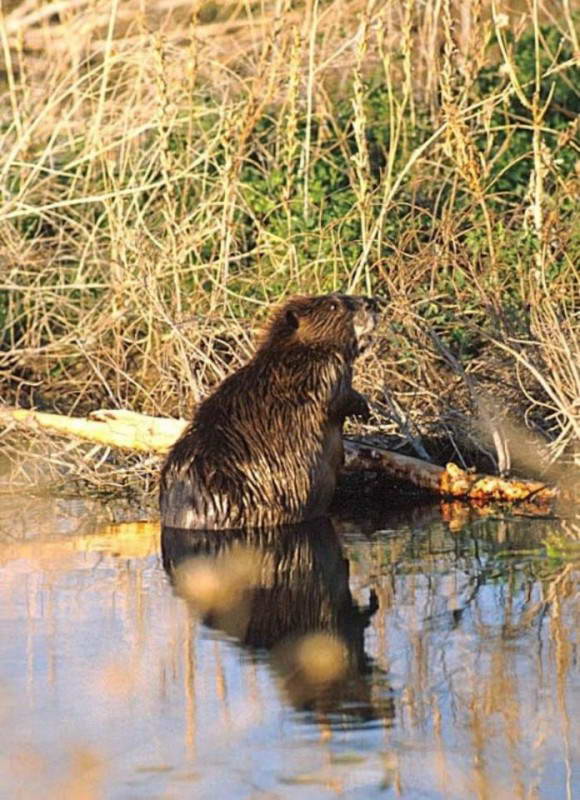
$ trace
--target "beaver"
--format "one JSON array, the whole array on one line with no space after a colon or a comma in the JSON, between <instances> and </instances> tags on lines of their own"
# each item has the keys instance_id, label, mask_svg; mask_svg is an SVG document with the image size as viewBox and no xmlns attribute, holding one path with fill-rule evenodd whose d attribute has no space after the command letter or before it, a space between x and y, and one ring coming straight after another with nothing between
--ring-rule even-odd
<instances>
[{"instance_id":1,"label":"beaver","mask_svg":"<svg viewBox=\"0 0 580 800\"><path fill-rule=\"evenodd\" d=\"M199 406L192 421L170 452L162 468L160 483L161 524L177 528L213 530L277 526L298 523L325 515L332 500L338 472L343 462L342 428L347 415L369 415L366 400L352 388L352 365L357 356L369 346L378 317L378 303L374 298L336 294L320 296L296 296L273 312L252 360L227 378Z\"/></svg>"}]
</instances>

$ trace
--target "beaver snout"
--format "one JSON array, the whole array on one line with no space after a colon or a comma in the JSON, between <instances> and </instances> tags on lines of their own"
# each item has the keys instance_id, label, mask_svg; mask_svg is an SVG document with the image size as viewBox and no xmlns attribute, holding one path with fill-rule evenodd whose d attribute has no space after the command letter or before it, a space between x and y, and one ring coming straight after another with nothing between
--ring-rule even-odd
<instances>
[{"instance_id":1,"label":"beaver snout","mask_svg":"<svg viewBox=\"0 0 580 800\"><path fill-rule=\"evenodd\" d=\"M377 320L385 310L388 302L385 298L374 296L361 296L360 299L366 311L374 315Z\"/></svg>"},{"instance_id":2,"label":"beaver snout","mask_svg":"<svg viewBox=\"0 0 580 800\"><path fill-rule=\"evenodd\" d=\"M366 308L370 311L378 315L381 311L381 307L383 304L380 298L374 297L365 297L361 298L364 302Z\"/></svg>"},{"instance_id":3,"label":"beaver snout","mask_svg":"<svg viewBox=\"0 0 580 800\"><path fill-rule=\"evenodd\" d=\"M376 297L366 297L362 296L354 298L357 302L357 308L355 312L355 324L365 325L369 330L373 329L379 320L381 312L379 301Z\"/></svg>"},{"instance_id":4,"label":"beaver snout","mask_svg":"<svg viewBox=\"0 0 580 800\"><path fill-rule=\"evenodd\" d=\"M355 312L354 317L354 330L357 342L357 351L359 355L366 350L370 345L372 341L371 335L377 325L380 315L380 310L378 300L373 297L362 296L354 298L357 302L358 308Z\"/></svg>"}]
</instances>

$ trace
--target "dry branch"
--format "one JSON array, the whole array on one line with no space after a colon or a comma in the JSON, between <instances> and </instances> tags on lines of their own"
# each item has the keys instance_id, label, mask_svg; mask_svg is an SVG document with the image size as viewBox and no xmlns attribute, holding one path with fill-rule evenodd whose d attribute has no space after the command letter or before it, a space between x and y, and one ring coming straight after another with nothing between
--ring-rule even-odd
<instances>
[{"instance_id":1,"label":"dry branch","mask_svg":"<svg viewBox=\"0 0 580 800\"><path fill-rule=\"evenodd\" d=\"M532 499L537 504L548 503L559 495L558 489L536 481L506 479L496 476L476 474L461 469L452 462L442 467L372 445L345 440L345 472L370 471L383 474L395 481L409 484L441 496L482 501L497 501L518 502ZM149 416L128 410L99 410L86 419L13 408L0 408L0 427L16 426L30 430L46 430L65 436L72 436L108 446L140 452L166 452L188 424L185 420Z\"/></svg>"}]
</instances>

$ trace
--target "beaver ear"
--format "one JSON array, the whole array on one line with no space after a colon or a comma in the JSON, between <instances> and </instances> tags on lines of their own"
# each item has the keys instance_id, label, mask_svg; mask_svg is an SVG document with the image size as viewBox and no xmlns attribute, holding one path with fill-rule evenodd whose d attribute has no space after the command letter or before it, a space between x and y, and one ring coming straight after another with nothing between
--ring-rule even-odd
<instances>
[{"instance_id":1,"label":"beaver ear","mask_svg":"<svg viewBox=\"0 0 580 800\"><path fill-rule=\"evenodd\" d=\"M290 327L295 330L299 328L299 318L296 312L290 309L286 310L286 321L289 326Z\"/></svg>"}]
</instances>

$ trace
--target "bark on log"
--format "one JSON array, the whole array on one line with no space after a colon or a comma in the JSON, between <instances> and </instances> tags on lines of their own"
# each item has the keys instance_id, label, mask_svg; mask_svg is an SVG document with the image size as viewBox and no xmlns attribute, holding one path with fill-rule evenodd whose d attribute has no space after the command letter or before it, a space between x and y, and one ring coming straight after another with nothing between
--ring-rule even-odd
<instances>
[{"instance_id":1,"label":"bark on log","mask_svg":"<svg viewBox=\"0 0 580 800\"><path fill-rule=\"evenodd\" d=\"M501 478L496 476L478 474L463 470L452 462L442 467L372 445L345 440L345 471L351 472L370 471L383 474L393 481L410 484L439 496L485 502L494 501L519 502L533 500L535 504L546 504L559 496L559 489L540 482ZM12 424L28 430L46 430L65 436L73 436L107 446L142 452L166 452L188 424L185 420L149 416L126 410L100 410L91 414L89 418L76 418L22 409L0 408L0 427L7 427Z\"/></svg>"}]
</instances>

